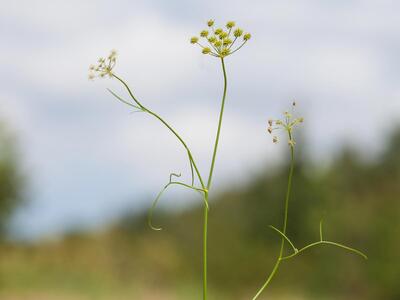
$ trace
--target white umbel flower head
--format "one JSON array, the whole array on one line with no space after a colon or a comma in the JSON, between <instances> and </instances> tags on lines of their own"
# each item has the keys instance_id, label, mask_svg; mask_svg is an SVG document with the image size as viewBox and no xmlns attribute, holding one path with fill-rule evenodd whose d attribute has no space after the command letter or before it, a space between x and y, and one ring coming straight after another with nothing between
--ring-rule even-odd
<instances>
[{"instance_id":1,"label":"white umbel flower head","mask_svg":"<svg viewBox=\"0 0 400 300\"><path fill-rule=\"evenodd\" d=\"M97 77L103 78L107 76L111 78L113 75L113 68L115 67L116 63L117 51L115 50L111 50L109 55L108 55L106 59L102 57L98 59L97 65L90 65L89 70L89 74L88 76L89 80L93 80Z\"/></svg>"}]
</instances>

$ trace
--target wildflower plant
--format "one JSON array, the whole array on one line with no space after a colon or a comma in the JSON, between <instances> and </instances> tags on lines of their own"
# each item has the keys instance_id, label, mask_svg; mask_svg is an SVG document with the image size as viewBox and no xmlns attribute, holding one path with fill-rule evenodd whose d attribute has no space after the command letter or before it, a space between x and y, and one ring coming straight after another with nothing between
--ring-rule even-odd
<instances>
[{"instance_id":1,"label":"wildflower plant","mask_svg":"<svg viewBox=\"0 0 400 300\"><path fill-rule=\"evenodd\" d=\"M269 227L281 236L281 244L278 257L272 270L265 282L252 299L253 300L257 300L269 284L277 272L282 262L295 257L307 250L316 246L323 245L329 245L344 249L350 252L352 252L366 259L368 258L364 253L358 250L342 244L324 239L322 225L323 223L321 219L319 226L319 240L309 244L299 249L294 244L287 235L287 230L289 206L289 202L291 195L292 181L295 162L295 147L296 143L294 137L294 129L304 122L304 117L294 117L294 110L296 106L296 102L293 102L291 111L284 111L282 119L269 119L267 129L268 133L272 135L272 140L274 144L278 143L278 136L274 133L281 131L286 135L290 153L290 163L287 188L284 204L284 210L283 225L281 230L271 225ZM285 254L285 245L288 244L292 250L292 254Z\"/></svg>"},{"instance_id":2,"label":"wildflower plant","mask_svg":"<svg viewBox=\"0 0 400 300\"><path fill-rule=\"evenodd\" d=\"M114 72L116 64L117 52L113 49L106 58L99 58L96 65L89 66L89 79L102 78L113 78L120 82L125 89L130 99L127 100L109 89L108 90L117 100L130 107L134 108L136 112L143 112L158 120L172 133L186 151L191 177L190 183L179 180L182 174L170 173L168 183L164 186L155 199L149 212L148 221L150 227L158 231L163 228L152 225L153 213L164 192L171 186L180 186L192 190L201 194L203 199L203 260L203 300L207 300L208 294L207 289L208 283L207 278L208 244L208 228L209 200L218 148L227 92L227 76L225 59L241 49L251 38L251 34L245 32L232 21L227 22L225 26L216 28L214 20L208 20L206 29L200 31L199 36L194 36L190 39L190 43L199 46L203 54L212 56L220 60L223 79L223 91L211 161L207 178L201 173L190 148L181 136L165 119L138 100L125 80ZM268 132L272 133L279 130L286 132L288 136L288 143L290 150L291 160L288 184L285 202L285 211L283 229L280 230L273 226L269 226L282 237L280 252L276 263L271 273L264 284L254 297L253 300L257 299L271 281L278 269L281 262L296 256L309 248L319 245L332 245L349 250L366 258L364 254L357 250L340 244L323 239L322 232L322 221L320 225L320 240L298 250L287 236L286 231L288 216L288 209L294 165L294 156L295 142L293 136L293 129L303 122L303 118L293 118L292 113L285 112L283 120L268 120ZM292 247L294 253L284 256L284 249L286 242ZM278 137L274 134L273 142L278 143Z\"/></svg>"},{"instance_id":3,"label":"wildflower plant","mask_svg":"<svg viewBox=\"0 0 400 300\"><path fill-rule=\"evenodd\" d=\"M108 90L114 97L126 105L133 107L136 111L146 113L159 121L175 136L186 151L191 175L191 181L186 183L179 180L180 174L171 173L168 182L159 193L154 201L149 213L148 221L151 228L155 230L161 230L161 228L154 226L152 220L153 216L153 212L164 192L171 186L179 186L187 188L202 194L204 207L203 220L203 299L207 300L207 255L209 199L209 192L211 187L219 143L227 91L227 75L225 63L225 59L239 50L250 40L251 36L249 33L244 34L242 29L235 27L235 22L231 21L226 23L225 28L214 28L214 20L208 20L207 25L208 29L202 30L199 37L192 37L189 42L200 46L203 54L215 57L220 60L223 77L223 91L212 157L207 179L200 173L197 163L188 145L175 129L158 114L146 106L135 96L127 83L113 71L116 64L116 51L113 50L107 58L100 58L97 65L91 65L89 69L89 79L109 77L118 80L126 90L130 98L126 100L108 88ZM203 46L202 41L205 39L209 46ZM235 43L241 41L239 45L235 48Z\"/></svg>"}]
</instances>

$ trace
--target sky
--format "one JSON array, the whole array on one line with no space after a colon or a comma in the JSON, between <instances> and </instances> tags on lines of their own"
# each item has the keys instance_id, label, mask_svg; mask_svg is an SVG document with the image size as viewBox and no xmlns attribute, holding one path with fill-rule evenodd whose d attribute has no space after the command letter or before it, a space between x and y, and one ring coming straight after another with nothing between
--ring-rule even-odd
<instances>
[{"instance_id":1,"label":"sky","mask_svg":"<svg viewBox=\"0 0 400 300\"><path fill-rule=\"evenodd\" d=\"M285 145L273 145L266 129L268 118L279 116L296 99L298 113L306 118L302 131L313 159L330 161L337 150L344 145L352 145L368 156L378 153L391 130L399 125L400 109L400 25L398 1L294 1L290 0L262 1L74 1L44 0L28 1L1 1L0 20L0 66L0 118L17 136L23 170L28 179L27 204L19 210L13 221L10 229L16 237L32 239L54 236L62 232L78 228L102 228L127 211L138 212L148 208L161 187L166 183L170 172L182 173L182 179L188 179L189 169L183 149L169 132L148 115L136 113L114 100L105 88L111 88L122 95L127 94L114 79L88 81L88 66L115 48L118 52L116 73L128 81L136 96L147 106L160 114L178 130L190 146L204 175L209 167L223 85L220 62L189 43L190 37L199 33L211 17L221 26L232 19L253 38L238 52L226 59L228 78L228 97L214 181L216 189L222 190L232 184L241 184L285 158ZM201 201L189 192L171 191L163 200L166 207L179 208Z\"/></svg>"}]
</instances>

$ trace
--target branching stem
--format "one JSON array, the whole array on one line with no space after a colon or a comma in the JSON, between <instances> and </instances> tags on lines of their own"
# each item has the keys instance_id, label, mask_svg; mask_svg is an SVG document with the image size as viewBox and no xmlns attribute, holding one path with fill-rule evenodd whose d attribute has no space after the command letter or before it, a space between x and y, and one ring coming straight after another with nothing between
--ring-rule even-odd
<instances>
[{"instance_id":1,"label":"branching stem","mask_svg":"<svg viewBox=\"0 0 400 300\"><path fill-rule=\"evenodd\" d=\"M315 242L308 245L300 249L296 252L291 255L282 257L281 260L286 260L294 257L298 255L304 251L310 248L314 247L318 245L330 245L338 247L355 253L361 256L365 259L368 259L367 255L356 249L334 242L329 241L325 241L321 240L322 241Z\"/></svg>"},{"instance_id":2,"label":"branching stem","mask_svg":"<svg viewBox=\"0 0 400 300\"><path fill-rule=\"evenodd\" d=\"M323 240L322 220L320 221L319 228L319 236L320 240L316 242L310 244L300 249L297 249L291 240L287 236L286 232L287 230L288 212L290 195L291 191L292 181L294 166L294 143L292 138L292 134L291 127L287 125L286 129L289 138L290 154L291 158L290 163L290 168L288 180L287 190L285 200L284 216L283 229L282 231L270 225L270 227L281 235L281 245L279 255L271 272L267 279L263 285L252 299L254 300L258 299L258 298L267 287L277 272L282 261L292 258L298 255L306 250L319 245L330 245L338 247L354 253L361 256L366 259L368 258L365 254L358 250L339 243L328 241ZM286 240L289 243L293 250L293 254L285 256L283 255L285 243Z\"/></svg>"},{"instance_id":3,"label":"branching stem","mask_svg":"<svg viewBox=\"0 0 400 300\"><path fill-rule=\"evenodd\" d=\"M156 118L168 128L177 138L181 143L186 150L187 152L191 167L193 167L203 189L205 188L204 182L196 164L192 154L189 148L186 143L177 132L177 131L170 126L166 121L157 114L152 111L141 104L133 94L131 90L124 80L119 77L113 73L112 76L122 83L127 90L132 99L133 99L142 110L148 113Z\"/></svg>"},{"instance_id":4,"label":"branching stem","mask_svg":"<svg viewBox=\"0 0 400 300\"><path fill-rule=\"evenodd\" d=\"M125 100L110 90L108 91L120 101L127 105L148 113L157 119L169 129L173 133L183 146L187 152L191 171L191 185L177 181L172 181L172 176L178 177L181 175L171 174L170 176L170 180L159 193L154 201L149 213L149 226L155 230L161 230L161 228L154 227L152 224L152 218L153 212L158 203L159 200L167 188L172 185L179 185L202 193L204 200L203 231L203 300L207 300L207 259L208 223L208 218L209 208L208 201L216 159L220 136L224 111L227 89L227 77L224 59L222 56L221 60L224 82L224 86L218 124L209 174L206 186L190 150L186 143L172 126L171 126L162 118L157 114L143 105L133 94L131 90L124 80L113 73L112 76L122 83L135 103L135 105ZM199 188L194 186L194 172L196 175L202 188Z\"/></svg>"}]
</instances>

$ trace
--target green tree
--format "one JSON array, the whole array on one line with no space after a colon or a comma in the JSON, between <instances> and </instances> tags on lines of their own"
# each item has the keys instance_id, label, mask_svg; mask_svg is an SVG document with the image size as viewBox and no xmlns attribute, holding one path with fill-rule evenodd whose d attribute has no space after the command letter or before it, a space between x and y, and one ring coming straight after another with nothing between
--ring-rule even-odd
<instances>
[{"instance_id":1,"label":"green tree","mask_svg":"<svg viewBox=\"0 0 400 300\"><path fill-rule=\"evenodd\" d=\"M17 207L22 204L23 199L22 194L23 188L23 179L20 171L15 139L14 135L8 130L4 123L0 122L0 238L3 238L10 218Z\"/></svg>"}]
</instances>

